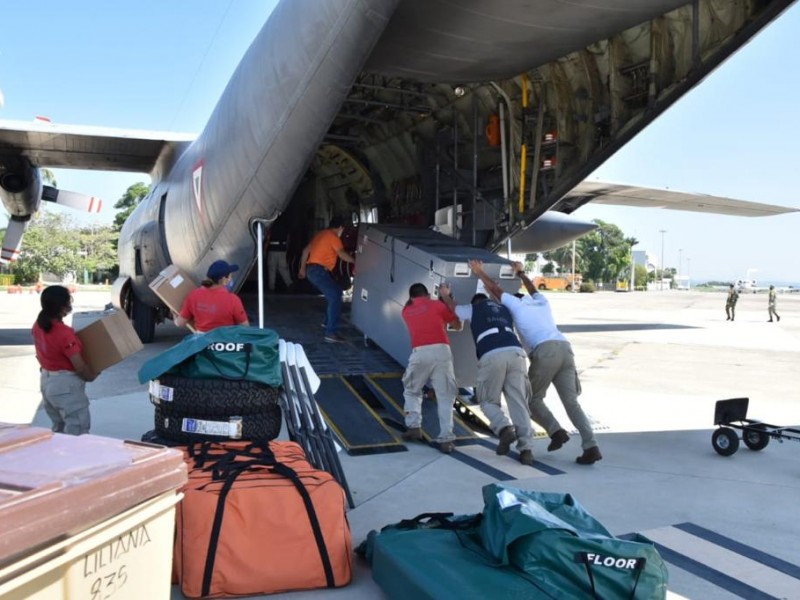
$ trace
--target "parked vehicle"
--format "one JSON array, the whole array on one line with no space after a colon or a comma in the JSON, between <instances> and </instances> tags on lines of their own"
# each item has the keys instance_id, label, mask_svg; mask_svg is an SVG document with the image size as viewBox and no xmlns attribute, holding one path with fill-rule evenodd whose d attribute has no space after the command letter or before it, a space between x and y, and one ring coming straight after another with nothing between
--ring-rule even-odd
<instances>
[{"instance_id":1,"label":"parked vehicle","mask_svg":"<svg viewBox=\"0 0 800 600\"><path fill-rule=\"evenodd\" d=\"M575 286L579 287L582 282L582 277L580 274L576 274L574 283L571 273L566 275L561 275L539 276L534 277L533 282L538 290L561 290L572 291L573 287Z\"/></svg>"}]
</instances>

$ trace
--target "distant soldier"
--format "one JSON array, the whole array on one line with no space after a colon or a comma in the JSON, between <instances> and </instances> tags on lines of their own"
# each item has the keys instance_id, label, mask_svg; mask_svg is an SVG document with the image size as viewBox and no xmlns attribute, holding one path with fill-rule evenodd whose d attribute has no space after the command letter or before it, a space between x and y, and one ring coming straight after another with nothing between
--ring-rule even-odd
<instances>
[{"instance_id":1,"label":"distant soldier","mask_svg":"<svg viewBox=\"0 0 800 600\"><path fill-rule=\"evenodd\" d=\"M734 284L730 284L727 296L725 308L727 317L725 320L734 321L735 317L735 307L739 296L738 292L735 288Z\"/></svg>"},{"instance_id":2,"label":"distant soldier","mask_svg":"<svg viewBox=\"0 0 800 600\"><path fill-rule=\"evenodd\" d=\"M774 285L770 285L768 295L768 310L769 318L768 322L773 322L773 316L779 323L780 317L776 311L776 292L774 288Z\"/></svg>"}]
</instances>

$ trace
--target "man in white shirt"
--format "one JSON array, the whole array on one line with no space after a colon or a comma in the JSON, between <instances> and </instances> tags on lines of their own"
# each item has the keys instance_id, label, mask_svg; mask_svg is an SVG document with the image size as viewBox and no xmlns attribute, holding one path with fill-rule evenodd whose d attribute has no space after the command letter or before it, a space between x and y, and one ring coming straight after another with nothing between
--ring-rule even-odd
<instances>
[{"instance_id":1,"label":"man in white shirt","mask_svg":"<svg viewBox=\"0 0 800 600\"><path fill-rule=\"evenodd\" d=\"M472 270L481 280L489 293L498 298L511 312L521 341L530 359L529 377L532 391L529 406L532 418L546 430L552 439L547 451L555 451L569 440L569 435L560 425L543 401L550 383L554 385L570 419L581 435L583 454L575 459L578 464L590 465L602 458L590 424L577 399L581 389L571 345L557 327L553 318L549 303L525 274L521 262L514 263L515 270L529 293L519 298L514 295L503 292L502 288L486 274L480 261L473 260L469 263Z\"/></svg>"}]
</instances>

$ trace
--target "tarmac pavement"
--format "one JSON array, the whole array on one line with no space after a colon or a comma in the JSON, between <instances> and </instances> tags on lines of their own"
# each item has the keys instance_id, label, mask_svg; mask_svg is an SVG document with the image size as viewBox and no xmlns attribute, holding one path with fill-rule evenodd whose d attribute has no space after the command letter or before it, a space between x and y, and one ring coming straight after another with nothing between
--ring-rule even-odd
<instances>
[{"instance_id":1,"label":"tarmac pavement","mask_svg":"<svg viewBox=\"0 0 800 600\"><path fill-rule=\"evenodd\" d=\"M576 435L558 452L546 453L547 440L536 440L534 451L539 467L521 472L511 458L486 458L493 461L508 461L508 470L520 476L507 484L540 491L569 492L614 534L643 533L658 542L668 563L672 596L710 600L734 598L800 598L800 521L796 502L800 494L800 444L771 442L762 452L741 449L731 457L720 457L710 445L716 400L743 396L751 398L748 417L783 426L800 424L800 295L782 294L778 299L781 323L767 323L766 294L741 295L735 322L725 321L723 293L684 291L638 293L548 294L558 323L572 343L582 382L581 404L595 422L603 460L590 467L575 464L581 442ZM425 445L409 444L407 452L341 458L357 506L348 515L355 546L369 531L427 511L474 513L482 509L481 486L496 481L492 475ZM39 409L38 368L28 333L38 310L37 296L0 295L0 421L49 425L46 415ZM86 388L92 401L92 434L136 440L152 426L152 410L145 387L135 377L142 362L178 342L186 333L168 324L158 327L155 343L108 370ZM353 584L343 589L291 593L294 599L329 597L382 598L365 565L356 558ZM108 299L107 293L77 291L75 295L76 327L96 317ZM571 429L553 389L545 400L567 429ZM458 447L456 455L480 450Z\"/></svg>"}]
</instances>

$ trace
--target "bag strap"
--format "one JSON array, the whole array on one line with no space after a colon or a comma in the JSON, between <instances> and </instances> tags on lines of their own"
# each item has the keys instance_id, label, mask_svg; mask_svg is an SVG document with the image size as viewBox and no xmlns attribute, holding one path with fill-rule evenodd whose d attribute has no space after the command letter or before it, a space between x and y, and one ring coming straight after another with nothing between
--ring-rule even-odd
<instances>
[{"instance_id":1,"label":"bag strap","mask_svg":"<svg viewBox=\"0 0 800 600\"><path fill-rule=\"evenodd\" d=\"M437 513L434 512L430 513L423 513L412 519L408 519L402 520L395 525L388 527L399 529L439 529L455 531L471 529L479 525L483 517L482 513L478 513L466 518L455 520L450 519L454 516L452 512L447 512Z\"/></svg>"},{"instance_id":2,"label":"bag strap","mask_svg":"<svg viewBox=\"0 0 800 600\"><path fill-rule=\"evenodd\" d=\"M596 600L600 600L600 599L596 592L595 583L591 566L591 562L588 558L589 553L583 552L576 553L576 561L584 564L590 584L593 598ZM636 559L634 567L636 574L633 587L629 596L628 595L628 600L634 600L637 587L643 570L646 564L646 558L642 557Z\"/></svg>"},{"instance_id":3,"label":"bag strap","mask_svg":"<svg viewBox=\"0 0 800 600\"><path fill-rule=\"evenodd\" d=\"M211 531L203 576L201 596L209 596L213 576L214 566L228 493L239 475L255 466L265 466L270 470L289 479L298 491L303 501L309 519L320 556L326 580L326 586L330 588L335 587L335 581L329 555L321 528L311 497L294 470L284 464L276 462L273 454L271 463L269 457L247 461L226 461L218 467L214 464L214 474L224 478L224 482L220 491Z\"/></svg>"},{"instance_id":4,"label":"bag strap","mask_svg":"<svg viewBox=\"0 0 800 600\"><path fill-rule=\"evenodd\" d=\"M240 377L235 378L224 375L217 364L212 352L207 349L203 351L211 364L217 372L221 378L230 381L240 381L245 380L249 372L251 361L251 355L253 348L253 343L244 343L243 347L246 357L244 372Z\"/></svg>"},{"instance_id":5,"label":"bag strap","mask_svg":"<svg viewBox=\"0 0 800 600\"><path fill-rule=\"evenodd\" d=\"M395 525L388 527L402 529L440 528L446 528L447 519L453 516L453 512L427 512L410 519L403 519Z\"/></svg>"}]
</instances>

